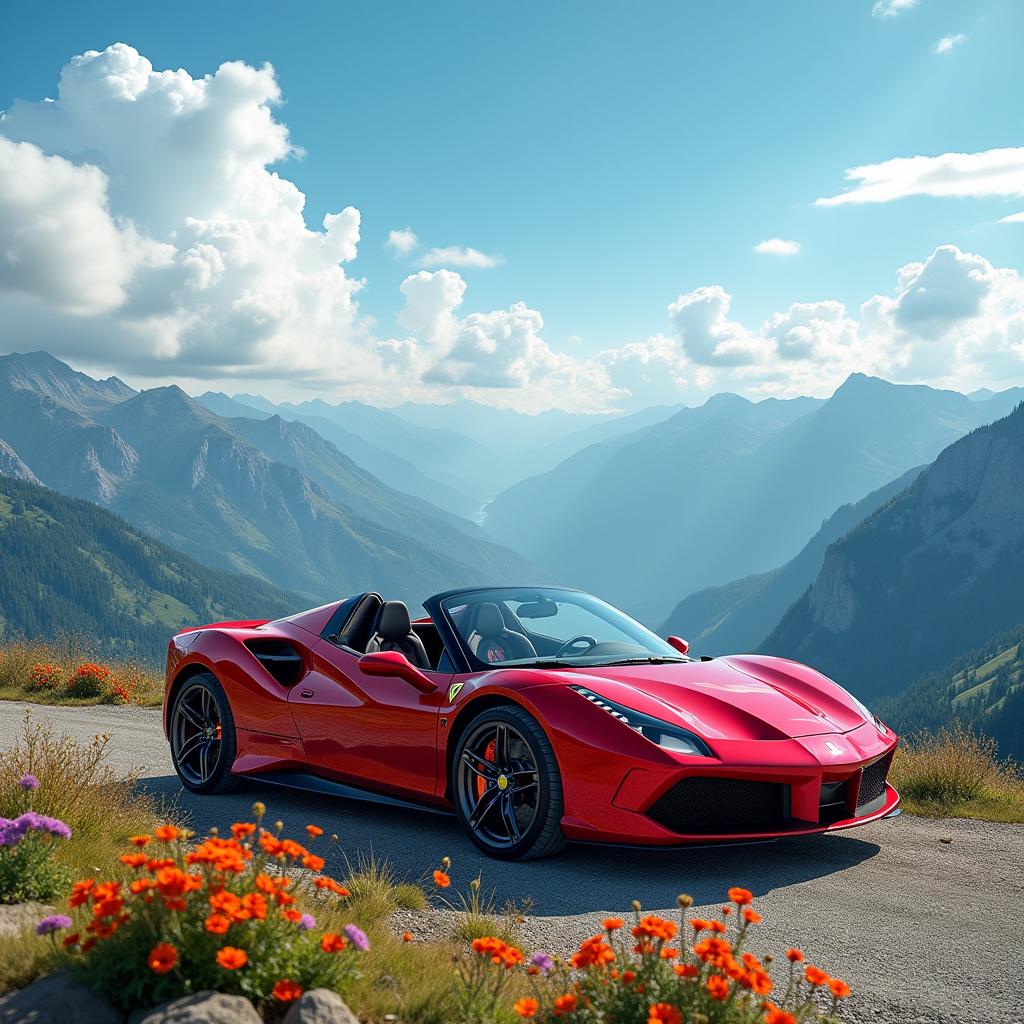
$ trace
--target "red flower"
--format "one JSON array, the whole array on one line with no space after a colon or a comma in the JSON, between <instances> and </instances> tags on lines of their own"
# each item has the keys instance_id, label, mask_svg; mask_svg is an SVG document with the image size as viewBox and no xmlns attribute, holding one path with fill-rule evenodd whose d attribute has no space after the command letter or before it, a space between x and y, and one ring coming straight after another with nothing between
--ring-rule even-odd
<instances>
[{"instance_id":1,"label":"red flower","mask_svg":"<svg viewBox=\"0 0 1024 1024\"><path fill-rule=\"evenodd\" d=\"M176 826L169 824L165 824L154 830L154 835L157 840L164 842L171 842L177 839L182 835L180 831Z\"/></svg>"},{"instance_id":2,"label":"red flower","mask_svg":"<svg viewBox=\"0 0 1024 1024\"><path fill-rule=\"evenodd\" d=\"M727 894L730 900L740 906L745 906L750 904L753 899L753 894L748 890L741 887L733 887L729 889Z\"/></svg>"},{"instance_id":3,"label":"red flower","mask_svg":"<svg viewBox=\"0 0 1024 1024\"><path fill-rule=\"evenodd\" d=\"M160 974L165 974L169 972L176 966L178 959L177 949L169 943L160 943L152 949L147 958L147 963L151 971ZM82 950L85 951L85 945Z\"/></svg>"},{"instance_id":4,"label":"red flower","mask_svg":"<svg viewBox=\"0 0 1024 1024\"><path fill-rule=\"evenodd\" d=\"M648 1010L648 1024L682 1024L682 1020L681 1015L677 1008L667 1003L662 1002L651 1005Z\"/></svg>"},{"instance_id":5,"label":"red flower","mask_svg":"<svg viewBox=\"0 0 1024 1024\"><path fill-rule=\"evenodd\" d=\"M812 986L817 987L827 984L830 979L826 972L812 965L808 965L805 969L805 978Z\"/></svg>"},{"instance_id":6,"label":"red flower","mask_svg":"<svg viewBox=\"0 0 1024 1024\"><path fill-rule=\"evenodd\" d=\"M851 987L839 979L833 978L828 981L828 986L833 996L837 999L849 997L852 993Z\"/></svg>"},{"instance_id":7,"label":"red flower","mask_svg":"<svg viewBox=\"0 0 1024 1024\"><path fill-rule=\"evenodd\" d=\"M790 962L795 963L802 962L805 958L803 952L795 948L791 948L787 950L786 955Z\"/></svg>"},{"instance_id":8,"label":"red flower","mask_svg":"<svg viewBox=\"0 0 1024 1024\"><path fill-rule=\"evenodd\" d=\"M321 938L320 944L323 951L327 953L336 953L345 949L348 943L346 939L335 933L327 932Z\"/></svg>"},{"instance_id":9,"label":"red flower","mask_svg":"<svg viewBox=\"0 0 1024 1024\"><path fill-rule=\"evenodd\" d=\"M514 1012L519 1016L525 1018L531 1018L535 1016L539 1008L539 1004L537 1000L533 998L525 997L516 1001L513 1006Z\"/></svg>"},{"instance_id":10,"label":"red flower","mask_svg":"<svg viewBox=\"0 0 1024 1024\"><path fill-rule=\"evenodd\" d=\"M220 949L216 955L216 961L218 965L227 970L238 970L245 966L248 962L248 954L243 950L235 947L225 946Z\"/></svg>"},{"instance_id":11,"label":"red flower","mask_svg":"<svg viewBox=\"0 0 1024 1024\"><path fill-rule=\"evenodd\" d=\"M729 996L729 984L725 979L718 975L712 975L705 984L710 996L716 1000L723 1001Z\"/></svg>"},{"instance_id":12,"label":"red flower","mask_svg":"<svg viewBox=\"0 0 1024 1024\"><path fill-rule=\"evenodd\" d=\"M289 979L280 979L275 984L272 990L272 995L274 999L283 1002L288 1002L296 1000L302 995L303 989L299 984Z\"/></svg>"},{"instance_id":13,"label":"red flower","mask_svg":"<svg viewBox=\"0 0 1024 1024\"><path fill-rule=\"evenodd\" d=\"M555 1016L560 1016L571 1013L576 1009L577 1003L577 998L574 994L568 993L555 998L553 1012Z\"/></svg>"}]
</instances>

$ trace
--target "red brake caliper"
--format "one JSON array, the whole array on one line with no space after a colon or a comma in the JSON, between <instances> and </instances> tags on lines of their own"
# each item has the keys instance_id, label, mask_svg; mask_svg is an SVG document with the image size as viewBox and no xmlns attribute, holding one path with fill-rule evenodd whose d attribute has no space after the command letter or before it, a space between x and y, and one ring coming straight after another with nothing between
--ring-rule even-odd
<instances>
[{"instance_id":1,"label":"red brake caliper","mask_svg":"<svg viewBox=\"0 0 1024 1024\"><path fill-rule=\"evenodd\" d=\"M485 749L484 755L484 759L493 763L495 759L496 740L491 740ZM487 786L486 780L482 777L478 776L476 782L477 793L478 799L482 798L486 790Z\"/></svg>"}]
</instances>

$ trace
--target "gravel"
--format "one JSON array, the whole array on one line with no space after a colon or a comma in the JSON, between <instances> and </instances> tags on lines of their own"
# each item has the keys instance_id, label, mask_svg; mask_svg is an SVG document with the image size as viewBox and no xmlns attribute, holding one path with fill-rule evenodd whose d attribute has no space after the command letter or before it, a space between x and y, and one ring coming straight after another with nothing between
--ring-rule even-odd
<instances>
[{"instance_id":1,"label":"gravel","mask_svg":"<svg viewBox=\"0 0 1024 1024\"><path fill-rule=\"evenodd\" d=\"M847 832L758 845L662 851L573 846L554 859L522 864L488 860L465 839L453 819L256 785L229 796L197 797L182 790L173 772L157 710L115 707L55 708L32 705L32 717L83 740L108 732L113 764L142 774L142 786L189 816L196 831L247 817L254 799L265 801L271 821L280 817L294 834L313 821L342 838L328 856L328 870L343 875L346 861L371 851L413 881L426 880L445 854L452 858L453 885L463 891L477 874L499 913L510 900L527 909L516 938L528 949L564 954L599 928L604 915L628 916L634 898L649 912L674 913L676 895L686 891L697 901L693 913L714 912L733 883L752 889L763 918L755 948L780 956L789 945L800 945L811 960L851 984L856 994L846 1014L856 1022L915 1024L1024 1024L1024 989L1019 976L1024 934L1019 910L1024 902L1024 827L967 820L935 820L905 815ZM412 930L419 940L451 933L453 913L436 909L422 913L400 912L393 921L397 930ZM0 701L0 746L7 747L20 732L24 704Z\"/></svg>"}]
</instances>

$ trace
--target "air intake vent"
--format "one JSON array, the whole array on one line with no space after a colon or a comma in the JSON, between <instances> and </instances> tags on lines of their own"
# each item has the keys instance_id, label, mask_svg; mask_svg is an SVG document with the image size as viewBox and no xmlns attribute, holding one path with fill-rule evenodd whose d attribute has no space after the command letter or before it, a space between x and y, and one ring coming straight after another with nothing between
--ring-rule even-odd
<instances>
[{"instance_id":1,"label":"air intake vent","mask_svg":"<svg viewBox=\"0 0 1024 1024\"><path fill-rule=\"evenodd\" d=\"M692 835L770 832L785 829L789 823L789 786L782 784L715 777L689 777L669 788L646 812L649 817L673 832Z\"/></svg>"},{"instance_id":2,"label":"air intake vent","mask_svg":"<svg viewBox=\"0 0 1024 1024\"><path fill-rule=\"evenodd\" d=\"M292 645L283 640L263 639L248 640L245 645L260 662L269 674L280 684L287 687L294 685L303 675L303 661L301 656Z\"/></svg>"}]
</instances>

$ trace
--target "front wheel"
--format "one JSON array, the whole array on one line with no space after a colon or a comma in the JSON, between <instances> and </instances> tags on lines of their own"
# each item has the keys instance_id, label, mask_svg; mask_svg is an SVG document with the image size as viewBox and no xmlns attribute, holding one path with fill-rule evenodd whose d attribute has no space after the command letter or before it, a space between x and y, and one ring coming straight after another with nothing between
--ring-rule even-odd
<instances>
[{"instance_id":1,"label":"front wheel","mask_svg":"<svg viewBox=\"0 0 1024 1024\"><path fill-rule=\"evenodd\" d=\"M560 826L563 809L563 796L559 768L547 736L533 717L519 706L502 706L481 712L466 728L456 750L452 768L454 800L459 818L474 844L493 857L512 860L532 859L554 854L566 844Z\"/></svg>"},{"instance_id":2,"label":"front wheel","mask_svg":"<svg viewBox=\"0 0 1024 1024\"><path fill-rule=\"evenodd\" d=\"M226 694L214 673L204 672L189 679L177 693L170 716L170 737L172 761L179 778L187 789L199 793L226 793L238 788L240 782L229 773L237 751L234 721Z\"/></svg>"}]
</instances>

